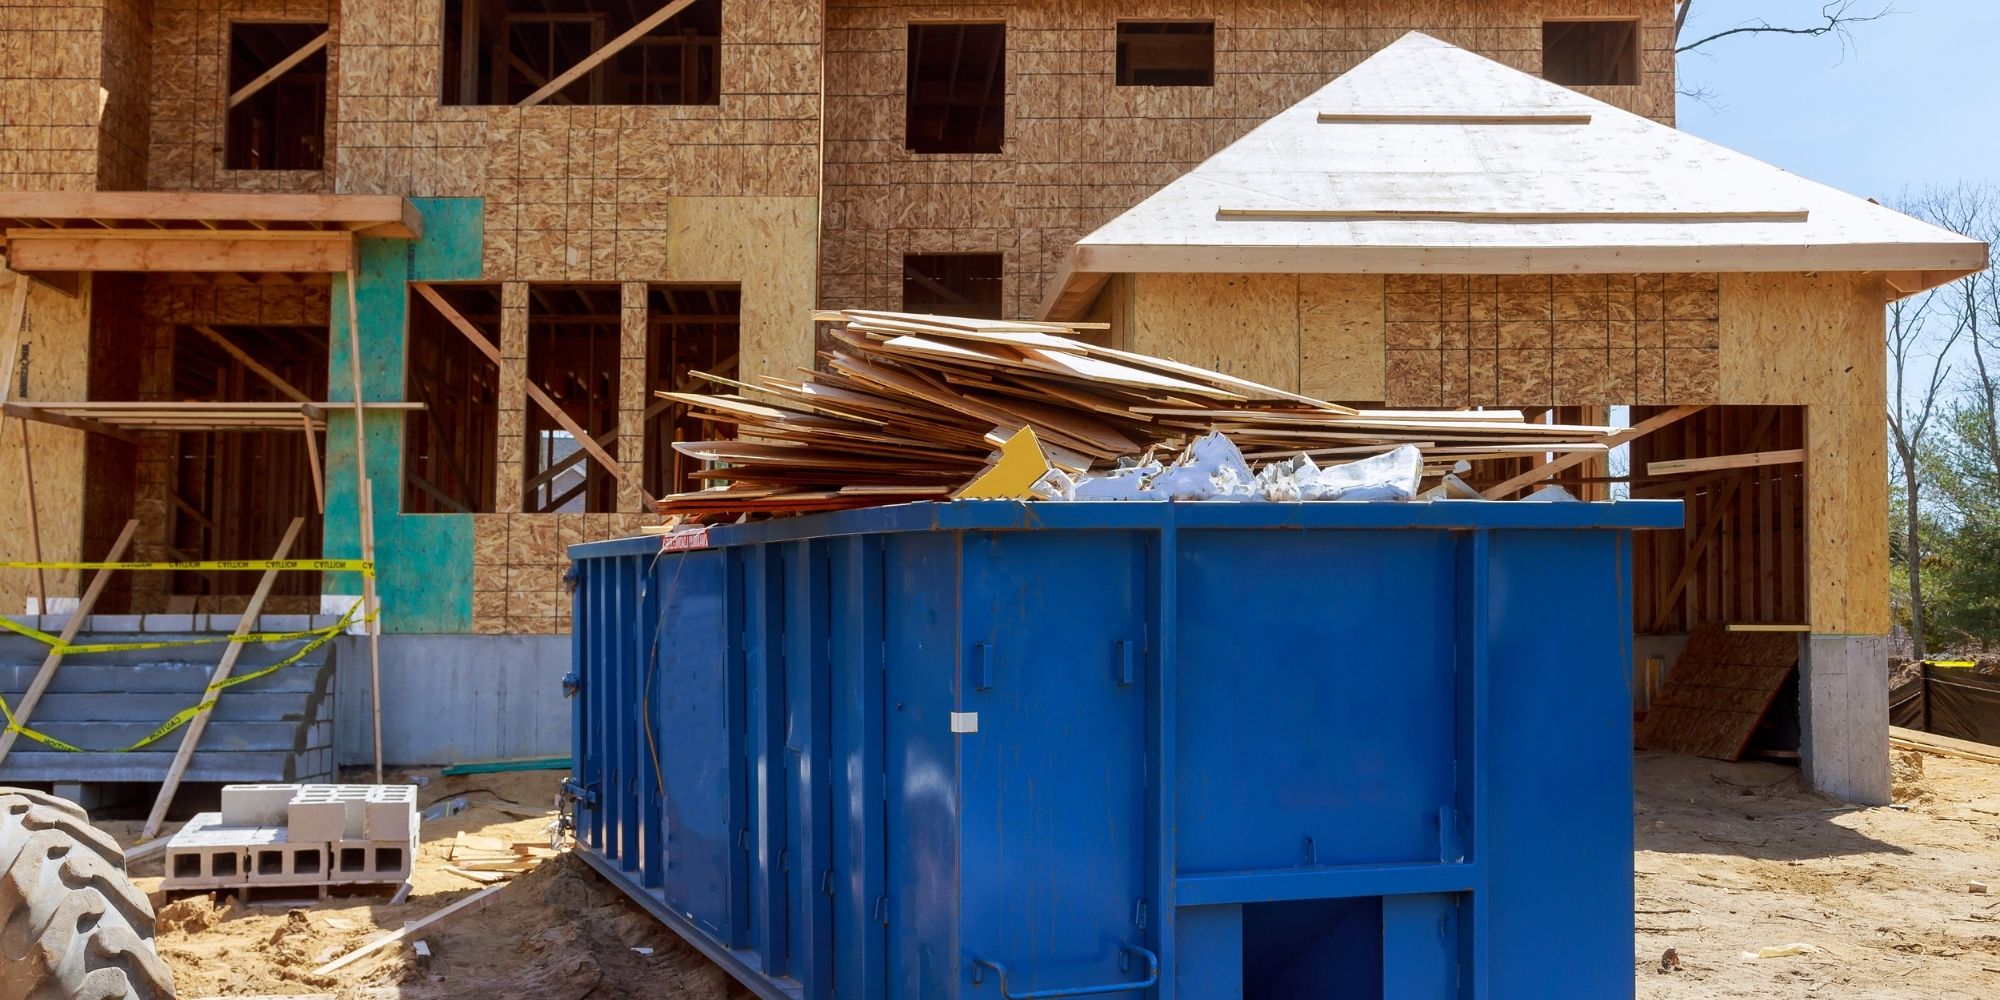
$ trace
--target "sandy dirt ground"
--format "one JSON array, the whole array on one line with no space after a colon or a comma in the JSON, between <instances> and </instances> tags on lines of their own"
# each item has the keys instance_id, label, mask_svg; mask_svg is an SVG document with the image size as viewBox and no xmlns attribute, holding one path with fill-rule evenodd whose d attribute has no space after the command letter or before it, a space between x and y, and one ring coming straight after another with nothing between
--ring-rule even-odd
<instances>
[{"instance_id":1,"label":"sandy dirt ground","mask_svg":"<svg viewBox=\"0 0 2000 1000\"><path fill-rule=\"evenodd\" d=\"M1637 766L1635 971L1641 1000L1689 1000L1715 998L1938 998L1992 1000L2000 991L2000 767L1951 758L1896 752L1896 807L1856 809L1802 788L1797 769L1773 764L1731 764L1673 755L1641 754ZM1812 946L1804 955L1756 959L1743 953L1796 944ZM1661 971L1661 957L1671 947L1680 959L1679 971ZM1991 886L1989 895L1967 891L1974 881Z\"/></svg>"},{"instance_id":2,"label":"sandy dirt ground","mask_svg":"<svg viewBox=\"0 0 2000 1000\"><path fill-rule=\"evenodd\" d=\"M314 976L311 970L374 939L481 890L483 884L445 870L447 851L458 833L508 842L545 842L561 774L552 771L440 778L431 770L419 796L422 806L464 795L470 809L424 825L409 898L395 906L387 896L333 898L310 905L256 904L246 907L198 895L159 908L156 946L171 964L181 1000L221 996L330 995L345 1000L462 998L575 1000L644 997L662 1000L734 1000L750 996L713 965L571 855L557 857L507 883L492 904L421 935L433 956L422 961L408 945L387 948L329 976ZM158 856L132 866L135 881L146 891L156 890L162 871ZM130 844L140 823L113 821L99 824Z\"/></svg>"},{"instance_id":3,"label":"sandy dirt ground","mask_svg":"<svg viewBox=\"0 0 2000 1000\"><path fill-rule=\"evenodd\" d=\"M2000 767L1935 756L1898 754L1897 808L1853 809L1802 788L1796 768L1770 764L1729 764L1672 755L1641 754L1637 764L1635 977L1641 1000L1732 998L2000 998ZM546 772L430 779L419 796L424 804L466 795L470 810L426 825L408 902L394 907L384 898L336 898L310 905L218 905L204 896L163 907L157 946L173 966L182 1000L219 996L322 994L345 1000L476 998L736 1000L750 995L573 857L561 856L508 883L491 906L422 935L434 957L420 961L407 946L388 948L328 977L314 977L312 968L481 889L479 884L444 870L446 849L458 833L517 842L543 841L560 775ZM1743 953L1798 944L1811 946L1802 954L1756 960ZM142 889L157 887L159 860L134 865ZM105 827L127 842L138 824L113 821ZM1661 957L1671 947L1679 968L1662 972ZM1974 880L1992 885L1991 895L1967 892Z\"/></svg>"}]
</instances>

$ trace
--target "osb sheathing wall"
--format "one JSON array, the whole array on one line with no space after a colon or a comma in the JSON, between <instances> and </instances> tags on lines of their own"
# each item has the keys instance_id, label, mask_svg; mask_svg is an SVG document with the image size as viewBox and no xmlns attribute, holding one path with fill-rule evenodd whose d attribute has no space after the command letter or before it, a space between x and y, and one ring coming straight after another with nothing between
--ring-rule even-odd
<instances>
[{"instance_id":1,"label":"osb sheathing wall","mask_svg":"<svg viewBox=\"0 0 2000 1000\"><path fill-rule=\"evenodd\" d=\"M1767 404L1805 407L1808 615L1815 633L1882 634L1888 629L1886 429L1883 409L1883 287L1878 276L1851 273L1516 276L1328 275L1118 275L1106 284L1091 318L1112 323L1112 342L1327 398L1393 406Z\"/></svg>"},{"instance_id":2,"label":"osb sheathing wall","mask_svg":"<svg viewBox=\"0 0 2000 1000\"><path fill-rule=\"evenodd\" d=\"M103 111L99 121L98 190L143 190L147 185L151 81L152 0L105 0L101 41L101 58Z\"/></svg>"},{"instance_id":3,"label":"osb sheathing wall","mask_svg":"<svg viewBox=\"0 0 2000 1000\"><path fill-rule=\"evenodd\" d=\"M10 386L10 400L65 400L84 398L88 373L89 313L88 278L80 294L73 297L39 283L32 284L22 335L22 364ZM28 429L34 468L35 510L44 561L78 560L82 533L84 432L34 422ZM32 560L34 556L25 471L21 451L21 421L9 419L0 424L0 561ZM20 570L0 570L0 613L18 613L35 592L34 574ZM49 570L44 577L50 596L75 596L77 583L75 571ZM15 277L0 292L11 297Z\"/></svg>"},{"instance_id":4,"label":"osb sheathing wall","mask_svg":"<svg viewBox=\"0 0 2000 1000\"><path fill-rule=\"evenodd\" d=\"M1008 316L1029 318L1070 245L1278 112L1296 103L1409 30L1421 30L1529 73L1540 73L1542 21L1551 17L1629 17L1641 19L1642 78L1639 86L1577 88L1582 92L1671 125L1673 112L1672 4L1664 0L1415 0L1268 0L1113 0L1083 4L1046 0L980 5L837 1L828 4L826 42L826 214L821 261L821 302L828 307L898 308L904 253L995 252L1005 254L1003 306ZM917 155L904 148L904 83L909 23L942 20L1005 22L1007 77L1004 147L999 154ZM1115 87L1115 24L1128 19L1212 19L1215 23L1215 84L1211 87Z\"/></svg>"},{"instance_id":5,"label":"osb sheathing wall","mask_svg":"<svg viewBox=\"0 0 2000 1000\"><path fill-rule=\"evenodd\" d=\"M13 190L89 190L96 187L99 168L99 101L106 44L103 31L106 14L104 0L76 0L66 3L44 1L0 6L0 186Z\"/></svg>"},{"instance_id":6,"label":"osb sheathing wall","mask_svg":"<svg viewBox=\"0 0 2000 1000\"><path fill-rule=\"evenodd\" d=\"M153 66L149 186L156 190L315 192L331 190L331 171L224 170L224 126L227 112L231 23L291 21L338 24L341 4L322 0L153 0ZM338 147L338 95L330 85L325 140L329 166ZM342 47L330 43L326 49L329 78L339 79ZM416 8L427 4L406 2L402 7Z\"/></svg>"}]
</instances>

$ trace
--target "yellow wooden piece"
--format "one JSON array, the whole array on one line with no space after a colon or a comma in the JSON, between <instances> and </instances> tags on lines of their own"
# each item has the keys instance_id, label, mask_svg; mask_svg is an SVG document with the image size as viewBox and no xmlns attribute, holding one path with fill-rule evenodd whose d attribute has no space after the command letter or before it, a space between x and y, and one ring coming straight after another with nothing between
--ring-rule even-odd
<instances>
[{"instance_id":1,"label":"yellow wooden piece","mask_svg":"<svg viewBox=\"0 0 2000 1000\"><path fill-rule=\"evenodd\" d=\"M1050 465L1031 426L1023 426L1004 442L999 451L999 458L959 493L956 499L1031 499L1030 487L1049 471Z\"/></svg>"}]
</instances>

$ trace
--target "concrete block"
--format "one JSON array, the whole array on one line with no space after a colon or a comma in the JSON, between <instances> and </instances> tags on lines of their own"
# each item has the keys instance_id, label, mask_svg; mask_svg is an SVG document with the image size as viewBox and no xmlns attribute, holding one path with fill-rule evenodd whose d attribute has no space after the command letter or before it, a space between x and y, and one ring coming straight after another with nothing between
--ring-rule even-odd
<instances>
[{"instance_id":1,"label":"concrete block","mask_svg":"<svg viewBox=\"0 0 2000 1000\"><path fill-rule=\"evenodd\" d=\"M281 826L289 823L288 806L300 788L299 784L235 784L224 786L221 791L221 814L223 823L234 826Z\"/></svg>"},{"instance_id":2,"label":"concrete block","mask_svg":"<svg viewBox=\"0 0 2000 1000\"><path fill-rule=\"evenodd\" d=\"M363 809L370 786L358 785L302 784L287 807L287 825L296 839L302 841L328 841L363 838Z\"/></svg>"},{"instance_id":3,"label":"concrete block","mask_svg":"<svg viewBox=\"0 0 2000 1000\"><path fill-rule=\"evenodd\" d=\"M1867 805L1887 805L1892 797L1888 751L1888 687L1885 680L1886 638L1879 636L1806 635L1800 661L1801 764L1810 786L1847 801Z\"/></svg>"},{"instance_id":4,"label":"concrete block","mask_svg":"<svg viewBox=\"0 0 2000 1000\"><path fill-rule=\"evenodd\" d=\"M364 810L363 836L370 841L404 840L411 836L416 822L416 785L382 785L370 787Z\"/></svg>"},{"instance_id":5,"label":"concrete block","mask_svg":"<svg viewBox=\"0 0 2000 1000\"><path fill-rule=\"evenodd\" d=\"M332 868L330 877L334 882L353 883L395 883L407 880L412 873L415 850L415 839L386 841L366 840L339 841L332 845Z\"/></svg>"},{"instance_id":6,"label":"concrete block","mask_svg":"<svg viewBox=\"0 0 2000 1000\"><path fill-rule=\"evenodd\" d=\"M24 614L13 614L4 616L10 621L27 628L42 630L42 616L31 612ZM34 598L29 598L31 605Z\"/></svg>"},{"instance_id":7,"label":"concrete block","mask_svg":"<svg viewBox=\"0 0 2000 1000\"><path fill-rule=\"evenodd\" d=\"M259 827L256 841L247 848L247 884L317 884L327 881L330 844L326 841L308 842L292 840L284 827Z\"/></svg>"},{"instance_id":8,"label":"concrete block","mask_svg":"<svg viewBox=\"0 0 2000 1000\"><path fill-rule=\"evenodd\" d=\"M143 632L173 632L177 633L193 631L196 627L196 614L170 614L144 614L142 622Z\"/></svg>"},{"instance_id":9,"label":"concrete block","mask_svg":"<svg viewBox=\"0 0 2000 1000\"><path fill-rule=\"evenodd\" d=\"M212 614L207 617L207 630L218 632L233 632L242 620L242 616L234 614Z\"/></svg>"},{"instance_id":10,"label":"concrete block","mask_svg":"<svg viewBox=\"0 0 2000 1000\"><path fill-rule=\"evenodd\" d=\"M163 889L170 890L224 888L244 884L247 878L246 861L250 842L258 838L259 827L225 826L220 813L202 813L192 818L169 841L165 851Z\"/></svg>"},{"instance_id":11,"label":"concrete block","mask_svg":"<svg viewBox=\"0 0 2000 1000\"><path fill-rule=\"evenodd\" d=\"M257 630L263 632L294 632L306 630L309 626L310 616L289 614L266 614L261 616Z\"/></svg>"},{"instance_id":12,"label":"concrete block","mask_svg":"<svg viewBox=\"0 0 2000 1000\"><path fill-rule=\"evenodd\" d=\"M88 617L84 630L90 632L104 632L135 633L143 631L143 618L139 615L113 615L95 614Z\"/></svg>"}]
</instances>

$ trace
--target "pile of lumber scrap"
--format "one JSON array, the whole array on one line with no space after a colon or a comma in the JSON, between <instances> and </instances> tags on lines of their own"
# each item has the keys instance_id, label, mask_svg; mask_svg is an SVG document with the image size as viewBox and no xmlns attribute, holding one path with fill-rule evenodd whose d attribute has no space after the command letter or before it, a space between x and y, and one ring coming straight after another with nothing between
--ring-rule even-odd
<instances>
[{"instance_id":1,"label":"pile of lumber scrap","mask_svg":"<svg viewBox=\"0 0 2000 1000\"><path fill-rule=\"evenodd\" d=\"M455 838L444 845L444 870L472 881L487 884L507 880L531 870L560 853L543 843L504 842L496 838L465 834L461 830Z\"/></svg>"},{"instance_id":2,"label":"pile of lumber scrap","mask_svg":"<svg viewBox=\"0 0 2000 1000\"><path fill-rule=\"evenodd\" d=\"M979 473L996 447L1021 426L1032 427L1052 465L1072 474L1158 449L1171 450L1208 431L1223 431L1252 461L1308 454L1323 465L1412 443L1424 451L1427 475L1441 475L1458 462L1606 449L1607 427L1534 423L1517 411L1423 411L1359 410L1217 372L1088 342L1091 325L1019 322L852 310L816 317L836 324L823 367L795 381L767 376L754 385L699 372L700 377L736 392L728 394L658 393L735 432L712 440L675 442L675 449L712 465L698 476L725 485L660 499L660 513L692 519L839 509L948 497Z\"/></svg>"}]
</instances>

